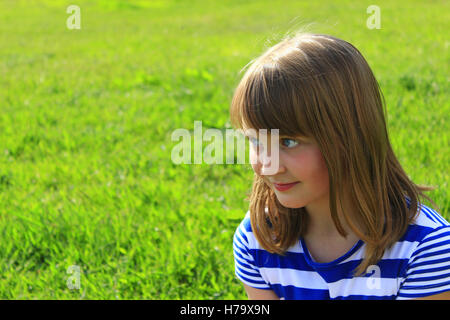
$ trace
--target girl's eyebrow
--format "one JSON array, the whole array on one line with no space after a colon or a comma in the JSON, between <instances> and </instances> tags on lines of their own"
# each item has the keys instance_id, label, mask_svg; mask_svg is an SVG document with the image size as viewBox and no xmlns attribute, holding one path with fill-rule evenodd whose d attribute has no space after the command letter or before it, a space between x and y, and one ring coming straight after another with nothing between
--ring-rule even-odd
<instances>
[{"instance_id":1,"label":"girl's eyebrow","mask_svg":"<svg viewBox=\"0 0 450 320\"><path fill-rule=\"evenodd\" d=\"M299 140L303 140L307 139L305 137L289 135L278 135L279 139L286 138L294 139ZM245 137L249 138L254 137L254 138L258 138L259 135L257 133L255 136L251 130L249 131L244 131L243 133Z\"/></svg>"},{"instance_id":2,"label":"girl's eyebrow","mask_svg":"<svg viewBox=\"0 0 450 320\"><path fill-rule=\"evenodd\" d=\"M246 128L247 129L242 129L243 131L243 135L247 138L254 138L258 139L259 137L258 130L254 129L250 129ZM309 138L302 136L297 136L282 134L281 134L277 136L280 139L286 138L303 141L305 141ZM256 135L254 134L255 132L256 134Z\"/></svg>"},{"instance_id":3,"label":"girl's eyebrow","mask_svg":"<svg viewBox=\"0 0 450 320\"><path fill-rule=\"evenodd\" d=\"M279 135L279 137L280 139L285 138L287 138L297 140L304 140L307 138L305 137L300 136L284 135Z\"/></svg>"}]
</instances>

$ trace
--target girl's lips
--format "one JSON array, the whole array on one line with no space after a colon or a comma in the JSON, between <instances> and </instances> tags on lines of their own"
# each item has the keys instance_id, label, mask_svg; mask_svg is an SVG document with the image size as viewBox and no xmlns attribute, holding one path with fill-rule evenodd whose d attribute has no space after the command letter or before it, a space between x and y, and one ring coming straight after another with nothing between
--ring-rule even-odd
<instances>
[{"instance_id":1,"label":"girl's lips","mask_svg":"<svg viewBox=\"0 0 450 320\"><path fill-rule=\"evenodd\" d=\"M285 191L292 188L294 186L300 182L293 182L295 183L283 184L273 183L274 187L279 191Z\"/></svg>"}]
</instances>

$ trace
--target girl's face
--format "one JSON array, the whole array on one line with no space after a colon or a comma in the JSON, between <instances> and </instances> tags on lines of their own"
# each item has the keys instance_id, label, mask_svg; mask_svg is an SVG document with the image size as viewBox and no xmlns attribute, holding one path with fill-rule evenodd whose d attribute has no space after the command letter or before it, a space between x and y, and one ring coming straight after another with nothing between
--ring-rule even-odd
<instances>
[{"instance_id":1,"label":"girl's face","mask_svg":"<svg viewBox=\"0 0 450 320\"><path fill-rule=\"evenodd\" d=\"M265 155L273 153L269 150L263 153L261 148L270 147L270 143L264 146L254 137L249 137L251 143L250 152L250 156L253 169L257 175L263 176L275 193L280 203L284 206L290 208L298 208L305 207L309 205L323 205L329 202L329 180L327 167L323 157L317 145L310 139L306 140L301 138L284 137L280 135L279 140L279 163L278 170L274 171L272 170L270 175L265 173L265 168L271 164ZM283 184L297 183L292 185L283 185ZM266 140L270 142L270 137Z\"/></svg>"}]
</instances>

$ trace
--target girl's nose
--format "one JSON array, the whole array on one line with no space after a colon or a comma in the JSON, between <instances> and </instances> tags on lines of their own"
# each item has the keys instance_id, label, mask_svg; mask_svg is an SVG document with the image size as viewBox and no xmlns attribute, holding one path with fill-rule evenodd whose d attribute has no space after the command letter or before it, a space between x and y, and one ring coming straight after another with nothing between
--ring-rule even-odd
<instances>
[{"instance_id":1,"label":"girl's nose","mask_svg":"<svg viewBox=\"0 0 450 320\"><path fill-rule=\"evenodd\" d=\"M258 159L259 169L260 176L261 175L275 175L281 173L283 173L285 170L284 166L281 165L279 157L275 158L275 156L269 155L268 155L263 152Z\"/></svg>"}]
</instances>

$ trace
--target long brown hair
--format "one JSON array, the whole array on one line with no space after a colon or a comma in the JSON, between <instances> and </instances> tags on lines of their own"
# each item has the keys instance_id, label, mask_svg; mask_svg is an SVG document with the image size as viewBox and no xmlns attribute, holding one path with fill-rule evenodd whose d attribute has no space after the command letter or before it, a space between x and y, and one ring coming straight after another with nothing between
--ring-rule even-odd
<instances>
[{"instance_id":1,"label":"long brown hair","mask_svg":"<svg viewBox=\"0 0 450 320\"><path fill-rule=\"evenodd\" d=\"M413 183L403 169L392 150L385 121L386 113L385 101L377 81L362 54L350 43L329 35L306 33L300 33L292 37L286 37L252 62L235 90L230 110L232 124L237 128L279 129L279 135L312 137L320 149L328 168L331 217L339 233L346 237L338 212L356 235L366 243L366 249L364 259L355 272L361 275L370 265L378 263L386 249L399 240L415 217L421 202L420 198L425 198L437 208L433 201L422 193L435 188ZM305 208L287 208L280 204L273 191L262 176L255 174L252 190L249 198L251 223L255 236L263 248L272 253L282 254L305 234L308 222ZM345 198L356 211L352 215L342 208ZM410 201L408 209L406 198Z\"/></svg>"}]
</instances>

